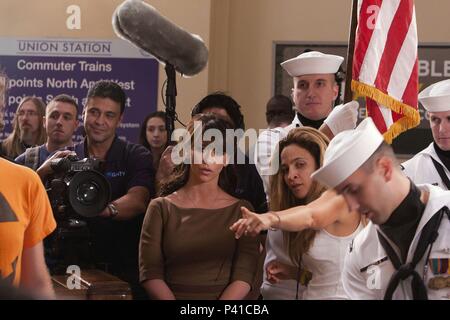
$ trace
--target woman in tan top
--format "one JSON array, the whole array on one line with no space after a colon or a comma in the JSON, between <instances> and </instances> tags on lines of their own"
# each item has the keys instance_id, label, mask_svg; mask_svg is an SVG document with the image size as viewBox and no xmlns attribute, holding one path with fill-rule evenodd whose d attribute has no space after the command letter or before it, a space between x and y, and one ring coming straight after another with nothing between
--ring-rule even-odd
<instances>
[{"instance_id":1,"label":"woman in tan top","mask_svg":"<svg viewBox=\"0 0 450 320\"><path fill-rule=\"evenodd\" d=\"M243 299L249 293L256 271L259 250L257 238L245 237L237 240L228 228L235 221L241 217L240 206L253 209L247 201L237 199L228 194L225 190L232 190L231 179L225 175L226 155L222 152L203 152L211 149L211 145L200 144L202 150L194 150L194 137L203 135L208 129L215 129L221 132L223 145L225 146L226 129L231 129L227 122L212 115L198 115L188 126L190 147L192 152L191 161L201 159L191 164L182 164L177 167L169 181L163 184L161 190L162 197L153 200L148 207L141 234L139 259L140 271L140 280L151 299ZM195 127L196 135L194 135L194 121L200 121L201 126Z\"/></svg>"}]
</instances>

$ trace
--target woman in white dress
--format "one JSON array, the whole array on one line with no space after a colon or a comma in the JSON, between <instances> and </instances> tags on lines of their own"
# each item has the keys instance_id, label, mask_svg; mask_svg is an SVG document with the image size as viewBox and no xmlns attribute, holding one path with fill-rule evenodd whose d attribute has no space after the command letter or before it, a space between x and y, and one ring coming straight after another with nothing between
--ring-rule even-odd
<instances>
[{"instance_id":1,"label":"woman in white dress","mask_svg":"<svg viewBox=\"0 0 450 320\"><path fill-rule=\"evenodd\" d=\"M360 214L355 212L348 212L348 207L343 199L311 179L311 174L322 165L324 153L329 141L321 132L312 128L303 127L291 131L279 144L278 158L280 166L278 173L271 178L271 188L269 196L271 213L257 215L243 209L244 217L232 226L238 238L243 234L255 234L264 229L269 229L266 244L267 253L264 265L264 281L261 288L261 293L264 299L347 299L342 287L341 274L345 255L352 240L363 227ZM316 213L315 208L321 208Z\"/></svg>"}]
</instances>

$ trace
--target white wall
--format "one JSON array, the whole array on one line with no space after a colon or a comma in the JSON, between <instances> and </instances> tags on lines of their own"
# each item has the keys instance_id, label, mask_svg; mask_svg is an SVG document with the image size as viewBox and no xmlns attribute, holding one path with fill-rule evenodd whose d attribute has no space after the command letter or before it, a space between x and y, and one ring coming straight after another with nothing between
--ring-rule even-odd
<instances>
[{"instance_id":1,"label":"white wall","mask_svg":"<svg viewBox=\"0 0 450 320\"><path fill-rule=\"evenodd\" d=\"M76 38L116 39L117 37L113 31L111 23L114 10L123 1L119 0L0 0L0 37L51 37ZM209 47L210 17L210 0L195 0L191 1L179 0L152 0L147 2L154 6L160 13L166 16L172 21L190 32L200 35ZM178 77L177 82L178 89L177 110L181 119L186 120L190 119L190 111L193 105L207 93L208 81L208 67L192 79L186 79ZM66 25L66 8L70 5L78 5L81 9L82 30L67 30ZM161 85L165 79L164 69L160 67L158 98L158 108L163 109L160 97Z\"/></svg>"},{"instance_id":2,"label":"white wall","mask_svg":"<svg viewBox=\"0 0 450 320\"><path fill-rule=\"evenodd\" d=\"M265 128L264 107L272 93L273 41L347 42L351 0L146 0L171 20L189 31L200 35L210 49L210 58L208 67L195 77L188 79L178 79L178 90L177 109L182 120L187 121L192 106L208 92L216 90L227 91L235 97L243 107L247 127ZM122 1L118 0L0 0L0 36L99 38L116 39L111 26L111 17L114 10ZM416 6L419 40L425 42L450 43L450 22L448 15L450 8L450 1L434 0L415 0ZM66 8L72 4L78 4L82 10L82 31L70 31L65 28ZM165 77L164 71L160 67L160 87ZM159 108L161 103L158 96Z\"/></svg>"}]
</instances>

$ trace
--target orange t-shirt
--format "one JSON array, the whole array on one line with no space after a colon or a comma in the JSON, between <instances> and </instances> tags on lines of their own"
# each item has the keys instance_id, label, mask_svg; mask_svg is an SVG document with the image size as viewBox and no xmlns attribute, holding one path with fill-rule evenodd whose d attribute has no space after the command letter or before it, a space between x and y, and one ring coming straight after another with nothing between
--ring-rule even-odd
<instances>
[{"instance_id":1,"label":"orange t-shirt","mask_svg":"<svg viewBox=\"0 0 450 320\"><path fill-rule=\"evenodd\" d=\"M48 198L43 185L40 179L36 173L30 169L14 164L4 159L0 158L0 279L5 279L9 284L20 285L21 266L23 249L32 247L40 242L55 229L56 225Z\"/></svg>"}]
</instances>

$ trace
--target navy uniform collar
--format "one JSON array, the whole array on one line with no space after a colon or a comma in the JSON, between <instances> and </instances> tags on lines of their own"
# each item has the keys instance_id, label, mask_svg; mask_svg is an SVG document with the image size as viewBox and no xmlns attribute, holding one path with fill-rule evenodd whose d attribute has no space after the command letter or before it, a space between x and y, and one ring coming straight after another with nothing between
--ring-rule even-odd
<instances>
[{"instance_id":1,"label":"navy uniform collar","mask_svg":"<svg viewBox=\"0 0 450 320\"><path fill-rule=\"evenodd\" d=\"M445 151L439 148L439 146L434 142L433 141L433 145L436 152L439 158L447 169L450 170L450 151Z\"/></svg>"},{"instance_id":2,"label":"navy uniform collar","mask_svg":"<svg viewBox=\"0 0 450 320\"><path fill-rule=\"evenodd\" d=\"M322 125L324 121L327 118L325 118L318 120L311 120L303 116L303 115L298 112L297 113L297 117L300 121L303 126L311 127L317 129L319 129Z\"/></svg>"}]
</instances>

